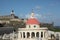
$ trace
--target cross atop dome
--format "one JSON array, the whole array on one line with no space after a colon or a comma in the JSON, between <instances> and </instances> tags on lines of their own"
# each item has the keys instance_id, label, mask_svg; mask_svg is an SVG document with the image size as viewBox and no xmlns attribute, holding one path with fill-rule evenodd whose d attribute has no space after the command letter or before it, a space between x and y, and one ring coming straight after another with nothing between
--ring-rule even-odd
<instances>
[{"instance_id":1,"label":"cross atop dome","mask_svg":"<svg viewBox=\"0 0 60 40\"><path fill-rule=\"evenodd\" d=\"M34 18L34 12L32 8L31 18Z\"/></svg>"}]
</instances>

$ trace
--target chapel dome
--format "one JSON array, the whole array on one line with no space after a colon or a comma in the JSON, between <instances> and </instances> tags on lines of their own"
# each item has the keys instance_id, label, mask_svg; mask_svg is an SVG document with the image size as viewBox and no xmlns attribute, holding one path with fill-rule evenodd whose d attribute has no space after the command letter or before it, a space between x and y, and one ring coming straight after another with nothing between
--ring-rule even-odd
<instances>
[{"instance_id":1,"label":"chapel dome","mask_svg":"<svg viewBox=\"0 0 60 40\"><path fill-rule=\"evenodd\" d=\"M39 21L35 18L31 18L27 20L26 24L39 24Z\"/></svg>"}]
</instances>

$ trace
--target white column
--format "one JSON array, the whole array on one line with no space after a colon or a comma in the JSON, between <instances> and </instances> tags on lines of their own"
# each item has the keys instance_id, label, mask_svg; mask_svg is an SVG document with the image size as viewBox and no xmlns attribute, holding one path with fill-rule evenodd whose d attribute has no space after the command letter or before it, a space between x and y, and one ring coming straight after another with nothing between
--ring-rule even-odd
<instances>
[{"instance_id":1,"label":"white column","mask_svg":"<svg viewBox=\"0 0 60 40\"><path fill-rule=\"evenodd\" d=\"M22 33L22 39L23 37L23 31Z\"/></svg>"},{"instance_id":2,"label":"white column","mask_svg":"<svg viewBox=\"0 0 60 40\"><path fill-rule=\"evenodd\" d=\"M21 36L19 31L18 31L18 40L20 39L20 36ZM19 36L20 35L20 36ZM11 40L11 39L10 39Z\"/></svg>"},{"instance_id":3,"label":"white column","mask_svg":"<svg viewBox=\"0 0 60 40\"><path fill-rule=\"evenodd\" d=\"M21 37L21 33L20 31L18 35L19 37L20 39Z\"/></svg>"},{"instance_id":4,"label":"white column","mask_svg":"<svg viewBox=\"0 0 60 40\"><path fill-rule=\"evenodd\" d=\"M44 30L43 32L43 39L44 37Z\"/></svg>"},{"instance_id":5,"label":"white column","mask_svg":"<svg viewBox=\"0 0 60 40\"><path fill-rule=\"evenodd\" d=\"M27 38L27 32L25 32L25 38Z\"/></svg>"},{"instance_id":6,"label":"white column","mask_svg":"<svg viewBox=\"0 0 60 40\"><path fill-rule=\"evenodd\" d=\"M35 34L35 39L36 37L36 32L34 32Z\"/></svg>"},{"instance_id":7,"label":"white column","mask_svg":"<svg viewBox=\"0 0 60 40\"><path fill-rule=\"evenodd\" d=\"M39 38L41 38L41 32L39 32Z\"/></svg>"},{"instance_id":8,"label":"white column","mask_svg":"<svg viewBox=\"0 0 60 40\"><path fill-rule=\"evenodd\" d=\"M48 38L48 32L46 30L45 37L46 38Z\"/></svg>"},{"instance_id":9,"label":"white column","mask_svg":"<svg viewBox=\"0 0 60 40\"><path fill-rule=\"evenodd\" d=\"M30 33L30 39L31 37L31 31Z\"/></svg>"},{"instance_id":10,"label":"white column","mask_svg":"<svg viewBox=\"0 0 60 40\"><path fill-rule=\"evenodd\" d=\"M18 30L18 38L18 40L20 36L19 35L20 34Z\"/></svg>"}]
</instances>

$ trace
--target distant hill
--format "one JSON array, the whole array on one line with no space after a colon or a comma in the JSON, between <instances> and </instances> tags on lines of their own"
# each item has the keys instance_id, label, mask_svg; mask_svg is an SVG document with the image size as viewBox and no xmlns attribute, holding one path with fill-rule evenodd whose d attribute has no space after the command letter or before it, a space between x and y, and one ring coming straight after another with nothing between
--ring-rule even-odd
<instances>
[{"instance_id":1,"label":"distant hill","mask_svg":"<svg viewBox=\"0 0 60 40\"><path fill-rule=\"evenodd\" d=\"M55 26L53 27L60 28L60 26Z\"/></svg>"},{"instance_id":2,"label":"distant hill","mask_svg":"<svg viewBox=\"0 0 60 40\"><path fill-rule=\"evenodd\" d=\"M4 22L0 23L0 27L14 27L15 29L16 31L17 29L18 28L25 28L26 27L25 22L27 19L21 19L17 18L16 20L16 18L12 21L8 18L4 18L0 19L1 20ZM53 21L52 23L40 23L40 27L46 27L50 30L57 32L60 32L60 26L54 26L54 25ZM7 23L6 24L6 22L7 22Z\"/></svg>"}]
</instances>

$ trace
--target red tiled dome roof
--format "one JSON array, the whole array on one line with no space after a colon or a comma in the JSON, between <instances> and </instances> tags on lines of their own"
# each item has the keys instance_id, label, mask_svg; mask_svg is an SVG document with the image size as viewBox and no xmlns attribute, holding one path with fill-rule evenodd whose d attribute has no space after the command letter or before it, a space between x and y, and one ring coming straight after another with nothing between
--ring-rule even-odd
<instances>
[{"instance_id":1,"label":"red tiled dome roof","mask_svg":"<svg viewBox=\"0 0 60 40\"><path fill-rule=\"evenodd\" d=\"M34 18L31 18L27 20L26 24L39 24L39 21L38 20Z\"/></svg>"}]
</instances>

